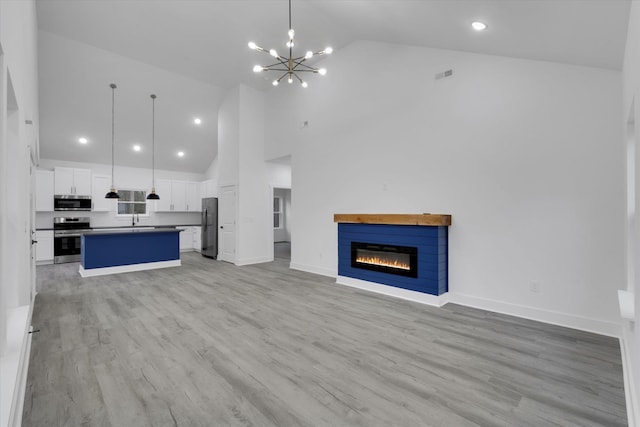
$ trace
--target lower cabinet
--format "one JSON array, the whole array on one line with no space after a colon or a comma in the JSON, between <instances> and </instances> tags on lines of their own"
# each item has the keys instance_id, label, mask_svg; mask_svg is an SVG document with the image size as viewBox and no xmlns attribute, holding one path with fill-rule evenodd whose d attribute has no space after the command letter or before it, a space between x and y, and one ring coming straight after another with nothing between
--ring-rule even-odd
<instances>
[{"instance_id":1,"label":"lower cabinet","mask_svg":"<svg viewBox=\"0 0 640 427\"><path fill-rule=\"evenodd\" d=\"M186 227L176 227L180 230L182 230L180 233L180 252L194 251L201 252L201 227L197 226L188 226Z\"/></svg>"},{"instance_id":2,"label":"lower cabinet","mask_svg":"<svg viewBox=\"0 0 640 427\"><path fill-rule=\"evenodd\" d=\"M198 252L201 252L202 247L201 240L201 227L192 227L193 229L193 249Z\"/></svg>"},{"instance_id":3,"label":"lower cabinet","mask_svg":"<svg viewBox=\"0 0 640 427\"><path fill-rule=\"evenodd\" d=\"M39 264L44 264L53 263L54 255L54 240L53 231L36 231L36 239L38 243L36 245L36 262Z\"/></svg>"}]
</instances>

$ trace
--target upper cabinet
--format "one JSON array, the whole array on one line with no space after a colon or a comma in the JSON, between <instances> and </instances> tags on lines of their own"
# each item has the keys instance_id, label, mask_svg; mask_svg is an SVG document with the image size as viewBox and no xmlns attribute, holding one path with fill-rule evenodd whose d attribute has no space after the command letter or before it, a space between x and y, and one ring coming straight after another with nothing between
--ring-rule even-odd
<instances>
[{"instance_id":1,"label":"upper cabinet","mask_svg":"<svg viewBox=\"0 0 640 427\"><path fill-rule=\"evenodd\" d=\"M91 171L88 169L81 169L61 167L56 167L54 170L55 179L54 180L54 193L57 195L68 195L91 196Z\"/></svg>"},{"instance_id":2,"label":"upper cabinet","mask_svg":"<svg viewBox=\"0 0 640 427\"><path fill-rule=\"evenodd\" d=\"M216 197L218 196L217 191L217 181L215 180L208 180L200 183L201 197L204 198Z\"/></svg>"},{"instance_id":3,"label":"upper cabinet","mask_svg":"<svg viewBox=\"0 0 640 427\"><path fill-rule=\"evenodd\" d=\"M191 212L197 212L201 211L200 183L194 182L186 182L186 211Z\"/></svg>"},{"instance_id":4,"label":"upper cabinet","mask_svg":"<svg viewBox=\"0 0 640 427\"><path fill-rule=\"evenodd\" d=\"M53 201L54 191L54 172L45 170L36 170L36 192L35 197L36 201L35 205L36 211L47 212L52 212L54 209Z\"/></svg>"},{"instance_id":5,"label":"upper cabinet","mask_svg":"<svg viewBox=\"0 0 640 427\"><path fill-rule=\"evenodd\" d=\"M155 208L156 212L199 212L201 208L199 183L194 182L167 180L158 179L156 185L156 191L160 198L156 203Z\"/></svg>"},{"instance_id":6,"label":"upper cabinet","mask_svg":"<svg viewBox=\"0 0 640 427\"><path fill-rule=\"evenodd\" d=\"M111 186L111 176L105 175L92 175L92 211L115 212L117 204L117 199L106 199L105 196L110 190Z\"/></svg>"}]
</instances>

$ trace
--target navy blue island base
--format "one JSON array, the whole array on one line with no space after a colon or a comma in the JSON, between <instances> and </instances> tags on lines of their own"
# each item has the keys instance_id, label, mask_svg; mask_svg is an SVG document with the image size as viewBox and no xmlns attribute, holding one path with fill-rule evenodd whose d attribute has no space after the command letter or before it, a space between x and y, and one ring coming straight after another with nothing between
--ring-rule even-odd
<instances>
[{"instance_id":1,"label":"navy blue island base","mask_svg":"<svg viewBox=\"0 0 640 427\"><path fill-rule=\"evenodd\" d=\"M180 266L179 229L135 229L134 230L110 231L96 231L83 234L81 238L81 261L79 271L82 277L87 277L176 266Z\"/></svg>"}]
</instances>

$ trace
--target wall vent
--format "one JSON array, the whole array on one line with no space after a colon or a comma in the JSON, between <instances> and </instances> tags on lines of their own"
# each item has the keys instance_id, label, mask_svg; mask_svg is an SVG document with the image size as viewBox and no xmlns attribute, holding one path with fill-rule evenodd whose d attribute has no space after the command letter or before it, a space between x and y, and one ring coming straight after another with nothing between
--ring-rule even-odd
<instances>
[{"instance_id":1,"label":"wall vent","mask_svg":"<svg viewBox=\"0 0 640 427\"><path fill-rule=\"evenodd\" d=\"M450 69L443 72L439 73L435 75L435 79L438 80L443 78L452 76L453 75L453 71L454 70Z\"/></svg>"}]
</instances>

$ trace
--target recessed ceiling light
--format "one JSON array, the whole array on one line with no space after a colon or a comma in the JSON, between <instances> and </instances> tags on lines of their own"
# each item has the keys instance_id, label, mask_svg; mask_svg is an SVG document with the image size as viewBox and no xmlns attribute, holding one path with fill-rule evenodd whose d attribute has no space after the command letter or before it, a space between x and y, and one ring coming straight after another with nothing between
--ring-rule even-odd
<instances>
[{"instance_id":1,"label":"recessed ceiling light","mask_svg":"<svg viewBox=\"0 0 640 427\"><path fill-rule=\"evenodd\" d=\"M196 125L200 125L202 122L203 121L199 118L194 118L194 122Z\"/></svg>"},{"instance_id":2,"label":"recessed ceiling light","mask_svg":"<svg viewBox=\"0 0 640 427\"><path fill-rule=\"evenodd\" d=\"M140 152L141 150L141 146L136 144L137 145L133 145L133 150L137 152Z\"/></svg>"},{"instance_id":3,"label":"recessed ceiling light","mask_svg":"<svg viewBox=\"0 0 640 427\"><path fill-rule=\"evenodd\" d=\"M180 151L176 154L180 157L183 157L185 153L181 151Z\"/></svg>"},{"instance_id":4,"label":"recessed ceiling light","mask_svg":"<svg viewBox=\"0 0 640 427\"><path fill-rule=\"evenodd\" d=\"M82 144L86 144L88 143L88 139L84 137L80 137L78 140L78 142Z\"/></svg>"},{"instance_id":5,"label":"recessed ceiling light","mask_svg":"<svg viewBox=\"0 0 640 427\"><path fill-rule=\"evenodd\" d=\"M473 21L471 25L474 30L478 31L482 31L486 29L488 25L480 21Z\"/></svg>"}]
</instances>

